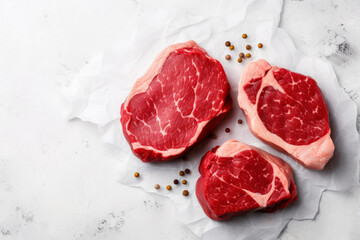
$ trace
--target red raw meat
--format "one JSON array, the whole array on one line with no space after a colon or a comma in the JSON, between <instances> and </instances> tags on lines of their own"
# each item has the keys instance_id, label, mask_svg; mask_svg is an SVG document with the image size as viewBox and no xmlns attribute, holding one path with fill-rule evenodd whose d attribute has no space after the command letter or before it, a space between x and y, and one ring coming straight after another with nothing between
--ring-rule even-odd
<instances>
[{"instance_id":1,"label":"red raw meat","mask_svg":"<svg viewBox=\"0 0 360 240\"><path fill-rule=\"evenodd\" d=\"M196 184L196 195L205 213L213 220L226 220L233 216L259 210L267 212L273 212L280 208L284 208L292 202L297 200L297 192L293 177L293 172L290 166L281 159L262 150L239 142L235 140L229 140L219 147L216 147L210 151L202 158L199 169L201 175Z\"/></svg>"},{"instance_id":2,"label":"red raw meat","mask_svg":"<svg viewBox=\"0 0 360 240\"><path fill-rule=\"evenodd\" d=\"M335 148L330 135L329 119L326 104L315 80L310 77L271 65L262 59L248 64L244 69L238 87L238 102L240 107L244 112L250 129L254 135L273 146L286 152L306 167L319 170L323 168L332 156Z\"/></svg>"},{"instance_id":3,"label":"red raw meat","mask_svg":"<svg viewBox=\"0 0 360 240\"><path fill-rule=\"evenodd\" d=\"M172 45L162 51L152 64L146 73L136 81L129 95L121 107L121 123L125 137L129 143L134 154L144 162L165 161L177 158L182 155L204 137L220 122L231 107L230 86L222 66L218 61L210 57L206 52L193 41Z\"/></svg>"}]
</instances>

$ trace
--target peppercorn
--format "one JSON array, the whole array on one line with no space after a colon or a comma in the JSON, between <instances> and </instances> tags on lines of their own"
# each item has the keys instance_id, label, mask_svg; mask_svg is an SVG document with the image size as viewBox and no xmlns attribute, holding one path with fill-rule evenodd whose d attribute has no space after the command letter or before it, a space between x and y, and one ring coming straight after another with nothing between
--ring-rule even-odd
<instances>
[{"instance_id":1,"label":"peppercorn","mask_svg":"<svg viewBox=\"0 0 360 240\"><path fill-rule=\"evenodd\" d=\"M184 195L182 196L188 196L189 195L189 191L188 190L184 190L182 194Z\"/></svg>"},{"instance_id":2,"label":"peppercorn","mask_svg":"<svg viewBox=\"0 0 360 240\"><path fill-rule=\"evenodd\" d=\"M179 174L180 176L184 176L185 175L184 171L180 171Z\"/></svg>"},{"instance_id":3,"label":"peppercorn","mask_svg":"<svg viewBox=\"0 0 360 240\"><path fill-rule=\"evenodd\" d=\"M182 184L185 184L183 185L187 184L187 180L183 179L185 180L182 180Z\"/></svg>"},{"instance_id":4,"label":"peppercorn","mask_svg":"<svg viewBox=\"0 0 360 240\"><path fill-rule=\"evenodd\" d=\"M190 169L185 169L185 173L188 174L190 174L191 170L190 172Z\"/></svg>"},{"instance_id":5,"label":"peppercorn","mask_svg":"<svg viewBox=\"0 0 360 240\"><path fill-rule=\"evenodd\" d=\"M229 49L232 50L234 50L234 45L230 45Z\"/></svg>"},{"instance_id":6,"label":"peppercorn","mask_svg":"<svg viewBox=\"0 0 360 240\"><path fill-rule=\"evenodd\" d=\"M175 181L173 181L175 185L179 183L179 180L175 179L173 180Z\"/></svg>"},{"instance_id":7,"label":"peppercorn","mask_svg":"<svg viewBox=\"0 0 360 240\"><path fill-rule=\"evenodd\" d=\"M226 41L225 44L225 46L229 47L231 45L230 41Z\"/></svg>"},{"instance_id":8,"label":"peppercorn","mask_svg":"<svg viewBox=\"0 0 360 240\"><path fill-rule=\"evenodd\" d=\"M263 46L262 42L261 44L260 42L258 45L258 48L262 48Z\"/></svg>"},{"instance_id":9,"label":"peppercorn","mask_svg":"<svg viewBox=\"0 0 360 240\"><path fill-rule=\"evenodd\" d=\"M238 58L237 62L238 61L240 64L242 62L242 58Z\"/></svg>"},{"instance_id":10,"label":"peppercorn","mask_svg":"<svg viewBox=\"0 0 360 240\"><path fill-rule=\"evenodd\" d=\"M240 119L238 119L238 124L242 124L243 121Z\"/></svg>"},{"instance_id":11,"label":"peppercorn","mask_svg":"<svg viewBox=\"0 0 360 240\"><path fill-rule=\"evenodd\" d=\"M232 57L228 54L224 56L226 57L225 58L226 60L230 60L231 58Z\"/></svg>"},{"instance_id":12,"label":"peppercorn","mask_svg":"<svg viewBox=\"0 0 360 240\"><path fill-rule=\"evenodd\" d=\"M246 49L249 50L251 49L251 45L246 45Z\"/></svg>"},{"instance_id":13,"label":"peppercorn","mask_svg":"<svg viewBox=\"0 0 360 240\"><path fill-rule=\"evenodd\" d=\"M160 189L160 185L159 184L155 184L154 188L156 189Z\"/></svg>"},{"instance_id":14,"label":"peppercorn","mask_svg":"<svg viewBox=\"0 0 360 240\"><path fill-rule=\"evenodd\" d=\"M169 191L172 189L171 185L167 185L166 189Z\"/></svg>"},{"instance_id":15,"label":"peppercorn","mask_svg":"<svg viewBox=\"0 0 360 240\"><path fill-rule=\"evenodd\" d=\"M245 54L241 52L239 55L240 58L245 58Z\"/></svg>"},{"instance_id":16,"label":"peppercorn","mask_svg":"<svg viewBox=\"0 0 360 240\"><path fill-rule=\"evenodd\" d=\"M134 175L134 177L138 178L140 175L138 172L135 172Z\"/></svg>"},{"instance_id":17,"label":"peppercorn","mask_svg":"<svg viewBox=\"0 0 360 240\"><path fill-rule=\"evenodd\" d=\"M211 133L207 136L209 137L207 138L216 139L216 135L214 133Z\"/></svg>"},{"instance_id":18,"label":"peppercorn","mask_svg":"<svg viewBox=\"0 0 360 240\"><path fill-rule=\"evenodd\" d=\"M249 54L248 52L246 55L247 58L250 58L251 56L250 52Z\"/></svg>"},{"instance_id":19,"label":"peppercorn","mask_svg":"<svg viewBox=\"0 0 360 240\"><path fill-rule=\"evenodd\" d=\"M227 128L226 127L225 132L229 133L231 131L229 130L231 129Z\"/></svg>"},{"instance_id":20,"label":"peppercorn","mask_svg":"<svg viewBox=\"0 0 360 240\"><path fill-rule=\"evenodd\" d=\"M246 39L247 38L247 34L245 32L242 36L243 39Z\"/></svg>"}]
</instances>

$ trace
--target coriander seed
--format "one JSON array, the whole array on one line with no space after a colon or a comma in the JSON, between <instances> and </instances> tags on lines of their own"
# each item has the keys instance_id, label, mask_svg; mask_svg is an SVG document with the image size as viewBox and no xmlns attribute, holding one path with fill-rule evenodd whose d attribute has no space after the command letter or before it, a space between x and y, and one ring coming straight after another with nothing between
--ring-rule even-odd
<instances>
[{"instance_id":1,"label":"coriander seed","mask_svg":"<svg viewBox=\"0 0 360 240\"><path fill-rule=\"evenodd\" d=\"M184 195L182 196L188 196L189 195L189 191L188 190L184 190L182 194Z\"/></svg>"}]
</instances>

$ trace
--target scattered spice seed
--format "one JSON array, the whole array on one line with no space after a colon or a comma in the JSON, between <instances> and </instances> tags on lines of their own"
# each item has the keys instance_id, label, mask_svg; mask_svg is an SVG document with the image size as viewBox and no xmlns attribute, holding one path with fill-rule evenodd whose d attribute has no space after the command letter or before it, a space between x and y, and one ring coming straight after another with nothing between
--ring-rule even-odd
<instances>
[{"instance_id":1,"label":"scattered spice seed","mask_svg":"<svg viewBox=\"0 0 360 240\"><path fill-rule=\"evenodd\" d=\"M134 175L134 177L138 178L140 175L138 172L135 172Z\"/></svg>"},{"instance_id":2,"label":"scattered spice seed","mask_svg":"<svg viewBox=\"0 0 360 240\"><path fill-rule=\"evenodd\" d=\"M207 138L216 139L216 135L214 133L211 133L207 136L209 137Z\"/></svg>"},{"instance_id":3,"label":"scattered spice seed","mask_svg":"<svg viewBox=\"0 0 360 240\"><path fill-rule=\"evenodd\" d=\"M249 50L251 49L251 45L246 45L246 49Z\"/></svg>"},{"instance_id":4,"label":"scattered spice seed","mask_svg":"<svg viewBox=\"0 0 360 240\"><path fill-rule=\"evenodd\" d=\"M159 184L155 184L154 188L156 189L160 189L160 185Z\"/></svg>"},{"instance_id":5,"label":"scattered spice seed","mask_svg":"<svg viewBox=\"0 0 360 240\"><path fill-rule=\"evenodd\" d=\"M174 181L173 181L175 185L179 183L179 180L178 179L174 179Z\"/></svg>"},{"instance_id":6,"label":"scattered spice seed","mask_svg":"<svg viewBox=\"0 0 360 240\"><path fill-rule=\"evenodd\" d=\"M231 58L232 57L228 54L224 56L226 57L225 58L226 60L230 60Z\"/></svg>"},{"instance_id":7,"label":"scattered spice seed","mask_svg":"<svg viewBox=\"0 0 360 240\"><path fill-rule=\"evenodd\" d=\"M185 162L187 159L187 155L186 157L185 155L181 157Z\"/></svg>"},{"instance_id":8,"label":"scattered spice seed","mask_svg":"<svg viewBox=\"0 0 360 240\"><path fill-rule=\"evenodd\" d=\"M262 42L261 44L260 42L258 45L258 48L262 48L263 46Z\"/></svg>"},{"instance_id":9,"label":"scattered spice seed","mask_svg":"<svg viewBox=\"0 0 360 240\"><path fill-rule=\"evenodd\" d=\"M234 45L230 45L229 49L232 50L234 50Z\"/></svg>"},{"instance_id":10,"label":"scattered spice seed","mask_svg":"<svg viewBox=\"0 0 360 240\"><path fill-rule=\"evenodd\" d=\"M226 128L225 131L225 132L229 133L230 132L230 128Z\"/></svg>"},{"instance_id":11,"label":"scattered spice seed","mask_svg":"<svg viewBox=\"0 0 360 240\"><path fill-rule=\"evenodd\" d=\"M242 62L242 58L238 58L237 62L238 61L240 64Z\"/></svg>"},{"instance_id":12,"label":"scattered spice seed","mask_svg":"<svg viewBox=\"0 0 360 240\"><path fill-rule=\"evenodd\" d=\"M243 121L240 119L238 119L238 124L242 124Z\"/></svg>"},{"instance_id":13,"label":"scattered spice seed","mask_svg":"<svg viewBox=\"0 0 360 240\"><path fill-rule=\"evenodd\" d=\"M184 195L182 196L188 196L189 195L189 191L188 190L184 190L182 194Z\"/></svg>"},{"instance_id":14,"label":"scattered spice seed","mask_svg":"<svg viewBox=\"0 0 360 240\"><path fill-rule=\"evenodd\" d=\"M169 191L172 189L171 185L167 185L166 189Z\"/></svg>"},{"instance_id":15,"label":"scattered spice seed","mask_svg":"<svg viewBox=\"0 0 360 240\"><path fill-rule=\"evenodd\" d=\"M241 52L239 55L240 58L245 58L245 54Z\"/></svg>"},{"instance_id":16,"label":"scattered spice seed","mask_svg":"<svg viewBox=\"0 0 360 240\"><path fill-rule=\"evenodd\" d=\"M184 176L185 175L184 171L180 171L179 174L180 176Z\"/></svg>"},{"instance_id":17,"label":"scattered spice seed","mask_svg":"<svg viewBox=\"0 0 360 240\"><path fill-rule=\"evenodd\" d=\"M185 180L182 180L182 184L185 184L183 185L187 184L187 180L183 179Z\"/></svg>"},{"instance_id":18,"label":"scattered spice seed","mask_svg":"<svg viewBox=\"0 0 360 240\"><path fill-rule=\"evenodd\" d=\"M250 58L251 56L250 52L249 54L248 52L246 55L247 58Z\"/></svg>"},{"instance_id":19,"label":"scattered spice seed","mask_svg":"<svg viewBox=\"0 0 360 240\"><path fill-rule=\"evenodd\" d=\"M190 174L191 170L190 172L190 169L185 169L185 173L188 174Z\"/></svg>"},{"instance_id":20,"label":"scattered spice seed","mask_svg":"<svg viewBox=\"0 0 360 240\"><path fill-rule=\"evenodd\" d=\"M226 41L225 44L225 46L229 47L231 44L231 42L230 41Z\"/></svg>"},{"instance_id":21,"label":"scattered spice seed","mask_svg":"<svg viewBox=\"0 0 360 240\"><path fill-rule=\"evenodd\" d=\"M245 32L242 36L243 39L246 39L247 38L247 34Z\"/></svg>"}]
</instances>

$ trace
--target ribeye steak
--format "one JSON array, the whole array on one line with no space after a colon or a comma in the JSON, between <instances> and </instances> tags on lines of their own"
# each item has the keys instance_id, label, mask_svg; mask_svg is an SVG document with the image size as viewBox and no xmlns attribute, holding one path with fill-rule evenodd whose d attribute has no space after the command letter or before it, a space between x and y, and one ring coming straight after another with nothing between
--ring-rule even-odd
<instances>
[{"instance_id":1,"label":"ribeye steak","mask_svg":"<svg viewBox=\"0 0 360 240\"><path fill-rule=\"evenodd\" d=\"M121 121L123 132L135 155L145 162L164 161L174 159L182 155L197 142L206 136L217 124L231 108L230 86L222 66L218 61L210 57L206 52L193 41L172 45L168 47L160 53L145 74L136 81L129 95L121 107Z\"/></svg>"},{"instance_id":2,"label":"ribeye steak","mask_svg":"<svg viewBox=\"0 0 360 240\"><path fill-rule=\"evenodd\" d=\"M310 77L271 65L263 59L247 64L242 73L238 88L238 102L240 107L244 112L250 129L257 137L286 152L306 167L319 170L323 168L332 156L335 148L332 140L330 136L329 118L326 104L315 80Z\"/></svg>"},{"instance_id":3,"label":"ribeye steak","mask_svg":"<svg viewBox=\"0 0 360 240\"><path fill-rule=\"evenodd\" d=\"M204 211L211 219L218 220L226 220L233 216L247 213L253 211L259 210L267 212L272 212L285 207L289 204L297 199L297 193L293 178L293 173L291 167L281 159L257 148L241 143L235 140L229 140L219 147L216 147L210 151L202 158L199 169L201 175L196 184L196 195Z\"/></svg>"}]
</instances>

